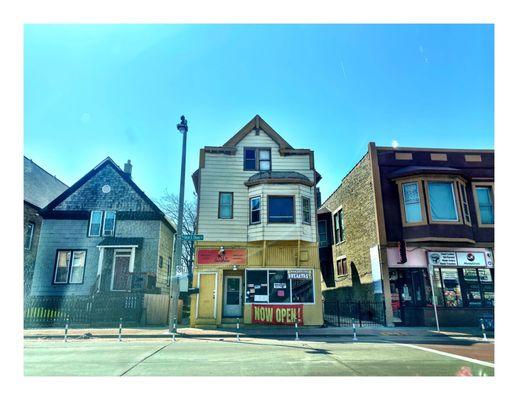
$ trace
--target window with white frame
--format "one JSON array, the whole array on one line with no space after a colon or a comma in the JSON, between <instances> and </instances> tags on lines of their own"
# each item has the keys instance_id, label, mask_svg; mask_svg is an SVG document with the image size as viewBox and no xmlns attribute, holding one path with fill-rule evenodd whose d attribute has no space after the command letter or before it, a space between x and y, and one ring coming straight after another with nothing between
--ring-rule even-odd
<instances>
[{"instance_id":1,"label":"window with white frame","mask_svg":"<svg viewBox=\"0 0 518 400\"><path fill-rule=\"evenodd\" d=\"M310 198L302 196L302 222L306 224L311 224L311 207Z\"/></svg>"},{"instance_id":2,"label":"window with white frame","mask_svg":"<svg viewBox=\"0 0 518 400\"><path fill-rule=\"evenodd\" d=\"M112 236L114 235L116 219L116 212L114 211L105 211L104 213L103 232L103 236Z\"/></svg>"},{"instance_id":3,"label":"window with white frame","mask_svg":"<svg viewBox=\"0 0 518 400\"><path fill-rule=\"evenodd\" d=\"M428 188L430 207L432 221L454 222L459 220L455 198L455 194L453 182L439 181L427 181Z\"/></svg>"},{"instance_id":4,"label":"window with white frame","mask_svg":"<svg viewBox=\"0 0 518 400\"><path fill-rule=\"evenodd\" d=\"M56 262L53 282L56 284L63 284L72 283L79 284L83 283L86 255L86 250L58 250L56 258Z\"/></svg>"},{"instance_id":5,"label":"window with white frame","mask_svg":"<svg viewBox=\"0 0 518 400\"><path fill-rule=\"evenodd\" d=\"M218 219L233 219L233 193L229 192L220 192L219 196Z\"/></svg>"},{"instance_id":6,"label":"window with white frame","mask_svg":"<svg viewBox=\"0 0 518 400\"><path fill-rule=\"evenodd\" d=\"M406 223L413 223L422 222L422 216L421 201L419 191L419 182L409 182L402 185L403 202L404 206L405 218Z\"/></svg>"},{"instance_id":7,"label":"window with white frame","mask_svg":"<svg viewBox=\"0 0 518 400\"><path fill-rule=\"evenodd\" d=\"M271 148L244 148L244 170L248 170L271 171Z\"/></svg>"},{"instance_id":8,"label":"window with white frame","mask_svg":"<svg viewBox=\"0 0 518 400\"><path fill-rule=\"evenodd\" d=\"M31 222L29 222L26 226L24 238L24 249L26 250L30 250L32 246L32 242L33 238L35 224Z\"/></svg>"},{"instance_id":9,"label":"window with white frame","mask_svg":"<svg viewBox=\"0 0 518 400\"><path fill-rule=\"evenodd\" d=\"M261 198L262 197L258 196L256 197L250 198L249 203L250 211L250 224L259 224L261 221Z\"/></svg>"},{"instance_id":10,"label":"window with white frame","mask_svg":"<svg viewBox=\"0 0 518 400\"><path fill-rule=\"evenodd\" d=\"M300 269L295 270L283 269L246 269L246 294L245 292L246 303L268 303L272 304L285 303L314 303L314 280L313 271Z\"/></svg>"},{"instance_id":11,"label":"window with white frame","mask_svg":"<svg viewBox=\"0 0 518 400\"><path fill-rule=\"evenodd\" d=\"M101 234L102 223L103 215L103 211L97 210L91 212L90 218L89 231L88 235L93 237L102 235Z\"/></svg>"},{"instance_id":12,"label":"window with white frame","mask_svg":"<svg viewBox=\"0 0 518 400\"><path fill-rule=\"evenodd\" d=\"M462 208L464 219L467 224L471 224L471 217L468 204L466 188L465 184L461 183L459 183L460 191L460 195Z\"/></svg>"}]
</instances>

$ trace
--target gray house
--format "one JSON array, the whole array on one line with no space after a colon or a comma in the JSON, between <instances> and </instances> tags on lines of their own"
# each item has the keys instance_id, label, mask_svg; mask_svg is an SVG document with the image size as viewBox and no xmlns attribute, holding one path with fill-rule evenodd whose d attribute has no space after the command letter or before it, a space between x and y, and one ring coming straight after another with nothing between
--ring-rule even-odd
<instances>
[{"instance_id":1,"label":"gray house","mask_svg":"<svg viewBox=\"0 0 518 400\"><path fill-rule=\"evenodd\" d=\"M38 247L40 233L42 220L38 212L69 187L28 158L24 156L24 298L28 295L30 290Z\"/></svg>"},{"instance_id":2,"label":"gray house","mask_svg":"<svg viewBox=\"0 0 518 400\"><path fill-rule=\"evenodd\" d=\"M94 168L39 212L43 220L31 292L31 296L83 296L97 293L130 292L160 293L169 291L169 276L171 272L175 228L164 214L132 180L130 160L124 167L124 172L111 158L107 158Z\"/></svg>"}]
</instances>

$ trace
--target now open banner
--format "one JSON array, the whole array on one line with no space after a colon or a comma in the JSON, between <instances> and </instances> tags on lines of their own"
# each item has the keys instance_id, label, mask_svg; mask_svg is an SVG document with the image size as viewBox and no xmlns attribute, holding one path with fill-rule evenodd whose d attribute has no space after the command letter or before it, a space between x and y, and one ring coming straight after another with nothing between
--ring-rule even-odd
<instances>
[{"instance_id":1,"label":"now open banner","mask_svg":"<svg viewBox=\"0 0 518 400\"><path fill-rule=\"evenodd\" d=\"M252 323L259 324L282 325L294 325L297 320L299 325L303 325L303 305L266 305L252 304Z\"/></svg>"}]
</instances>

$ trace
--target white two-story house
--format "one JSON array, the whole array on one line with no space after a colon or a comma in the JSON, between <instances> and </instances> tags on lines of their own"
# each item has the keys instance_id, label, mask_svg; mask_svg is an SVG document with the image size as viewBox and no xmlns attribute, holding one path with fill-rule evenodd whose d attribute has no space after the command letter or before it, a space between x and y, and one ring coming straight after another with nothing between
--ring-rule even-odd
<instances>
[{"instance_id":1,"label":"white two-story house","mask_svg":"<svg viewBox=\"0 0 518 400\"><path fill-rule=\"evenodd\" d=\"M322 325L321 280L318 253L316 212L317 184L321 177L315 169L313 151L308 149L295 149L265 122L260 116L256 116L222 146L216 147L207 146L201 150L199 169L192 175L198 196L198 234L204 235L204 240L196 243L193 285L199 289L191 298L191 326L210 327L236 323L237 317L246 324L269 324L292 325L297 321L301 325Z\"/></svg>"}]
</instances>

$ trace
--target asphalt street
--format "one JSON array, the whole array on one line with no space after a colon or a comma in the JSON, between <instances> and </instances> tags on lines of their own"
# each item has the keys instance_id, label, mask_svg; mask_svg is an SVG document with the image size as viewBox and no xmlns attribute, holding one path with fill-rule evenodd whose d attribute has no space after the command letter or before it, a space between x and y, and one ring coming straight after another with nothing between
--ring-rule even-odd
<instances>
[{"instance_id":1,"label":"asphalt street","mask_svg":"<svg viewBox=\"0 0 518 400\"><path fill-rule=\"evenodd\" d=\"M188 339L181 338L174 342L162 339L126 339L121 342L113 339L77 339L66 342L55 340L26 340L24 346L25 375L32 376L342 376L494 376L494 367L492 363L493 343L462 340L439 341L431 340L418 342L397 338L364 340L352 343L351 338L305 338L299 341L292 340L243 338L239 343L234 338ZM478 353L479 359L471 358Z\"/></svg>"}]
</instances>

